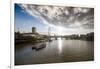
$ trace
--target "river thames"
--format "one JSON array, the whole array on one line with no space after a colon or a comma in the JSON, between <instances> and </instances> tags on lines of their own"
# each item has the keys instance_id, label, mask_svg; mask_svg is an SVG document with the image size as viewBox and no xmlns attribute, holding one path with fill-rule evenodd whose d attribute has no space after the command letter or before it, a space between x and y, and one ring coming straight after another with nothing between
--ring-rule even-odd
<instances>
[{"instance_id":1,"label":"river thames","mask_svg":"<svg viewBox=\"0 0 100 69\"><path fill-rule=\"evenodd\" d=\"M64 38L62 41L60 37L58 40L54 40L50 42L46 42L46 47L37 51L36 50L32 50L33 44L29 43L31 44L19 44L15 46L15 65L24 65L33 64L37 64L52 63L66 62L70 62L83 61L90 61L94 60L94 43L93 41L77 40L65 40Z\"/></svg>"}]
</instances>

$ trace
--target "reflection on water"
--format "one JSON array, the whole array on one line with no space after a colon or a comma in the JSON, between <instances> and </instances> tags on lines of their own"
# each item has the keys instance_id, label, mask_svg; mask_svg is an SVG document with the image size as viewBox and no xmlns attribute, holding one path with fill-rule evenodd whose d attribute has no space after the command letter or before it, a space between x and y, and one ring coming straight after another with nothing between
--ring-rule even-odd
<instances>
[{"instance_id":1,"label":"reflection on water","mask_svg":"<svg viewBox=\"0 0 100 69\"><path fill-rule=\"evenodd\" d=\"M58 38L58 44L59 54L61 54L62 50L62 42L61 38Z\"/></svg>"},{"instance_id":2,"label":"reflection on water","mask_svg":"<svg viewBox=\"0 0 100 69\"><path fill-rule=\"evenodd\" d=\"M31 44L24 44L16 45L15 48L15 65L19 65L34 64L49 63L65 62L69 62L80 61L86 61L93 60L94 58L94 42L90 41L78 40L64 40L63 38L63 40L60 38L57 39L59 40L54 40L50 42L46 42L46 47L38 51L34 50L32 50L32 47L35 45Z\"/></svg>"}]
</instances>

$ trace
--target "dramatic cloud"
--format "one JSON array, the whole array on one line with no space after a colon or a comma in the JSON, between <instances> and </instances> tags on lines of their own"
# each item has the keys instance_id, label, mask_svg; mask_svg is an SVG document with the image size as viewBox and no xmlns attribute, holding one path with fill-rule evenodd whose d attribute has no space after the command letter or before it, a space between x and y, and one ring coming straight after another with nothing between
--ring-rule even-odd
<instances>
[{"instance_id":1,"label":"dramatic cloud","mask_svg":"<svg viewBox=\"0 0 100 69\"><path fill-rule=\"evenodd\" d=\"M50 26L58 26L63 27L69 29L82 29L89 30L94 28L94 9L92 8L75 7L60 6L53 6L49 5L49 6L44 5L40 5L26 4L19 4L21 8L22 8L28 13L32 16L39 18L42 22Z\"/></svg>"}]
</instances>

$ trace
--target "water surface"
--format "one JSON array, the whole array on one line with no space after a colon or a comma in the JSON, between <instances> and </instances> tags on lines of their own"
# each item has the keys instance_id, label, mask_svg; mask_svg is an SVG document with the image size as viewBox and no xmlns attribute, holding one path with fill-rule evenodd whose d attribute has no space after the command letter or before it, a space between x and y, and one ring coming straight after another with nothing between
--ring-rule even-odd
<instances>
[{"instance_id":1,"label":"water surface","mask_svg":"<svg viewBox=\"0 0 100 69\"><path fill-rule=\"evenodd\" d=\"M68 62L83 61L89 61L94 59L94 42L92 41L76 40L65 40L57 39L59 40L54 40L50 42L46 42L46 47L40 50L36 51L37 50L32 50L32 48L33 44L29 43L31 44L20 44L15 46L15 65L20 65L35 64L50 63L64 62Z\"/></svg>"}]
</instances>

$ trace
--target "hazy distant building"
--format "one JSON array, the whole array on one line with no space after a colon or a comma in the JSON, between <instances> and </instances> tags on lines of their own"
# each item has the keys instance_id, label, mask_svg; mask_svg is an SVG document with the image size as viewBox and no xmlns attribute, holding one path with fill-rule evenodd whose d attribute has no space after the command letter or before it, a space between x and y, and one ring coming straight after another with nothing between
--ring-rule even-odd
<instances>
[{"instance_id":1,"label":"hazy distant building","mask_svg":"<svg viewBox=\"0 0 100 69\"><path fill-rule=\"evenodd\" d=\"M34 27L32 27L32 33L36 34L34 33L36 33L36 28Z\"/></svg>"}]
</instances>

